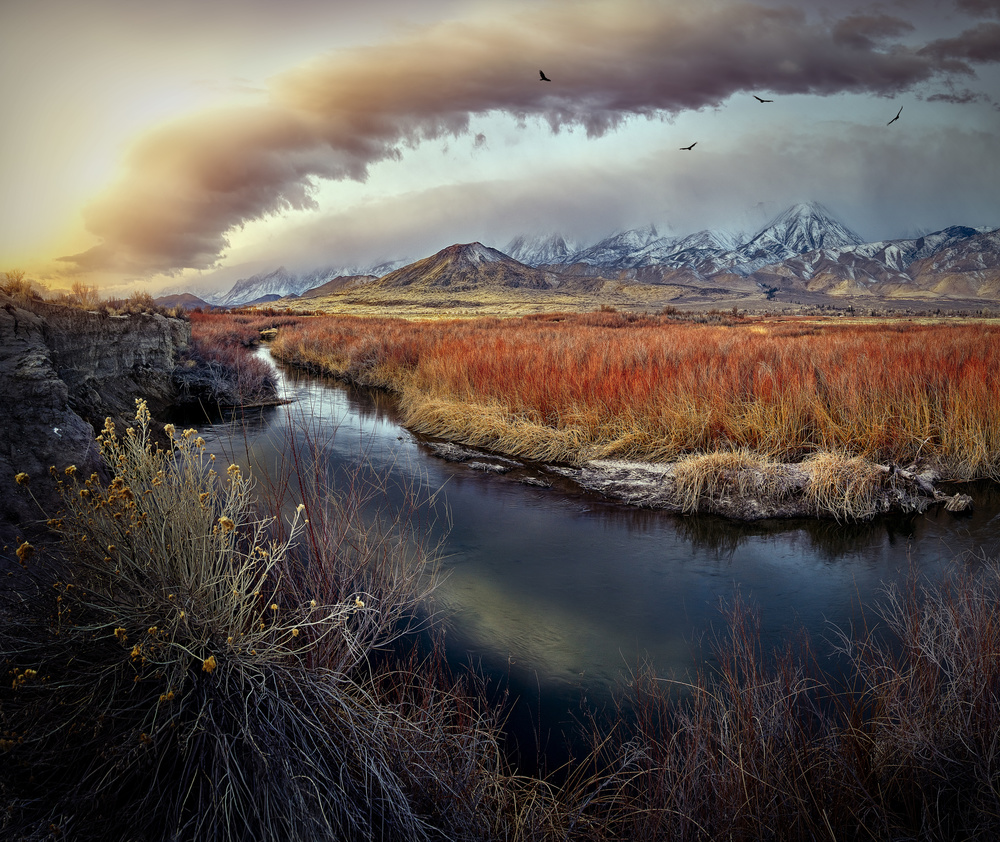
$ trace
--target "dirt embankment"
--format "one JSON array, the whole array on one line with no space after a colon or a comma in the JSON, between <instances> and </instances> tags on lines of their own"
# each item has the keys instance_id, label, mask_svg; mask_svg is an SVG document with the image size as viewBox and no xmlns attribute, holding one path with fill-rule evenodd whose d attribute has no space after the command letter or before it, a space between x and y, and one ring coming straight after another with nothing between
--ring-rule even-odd
<instances>
[{"instance_id":1,"label":"dirt embankment","mask_svg":"<svg viewBox=\"0 0 1000 842\"><path fill-rule=\"evenodd\" d=\"M31 490L40 500L51 501L52 488L47 471L54 464L60 471L70 464L86 475L99 467L99 453L93 434L109 416L124 422L135 414L135 398L145 398L154 412L168 407L176 391L173 375L180 351L191 341L189 323L157 314L110 315L36 301L20 302L0 293L0 391L5 405L0 415L0 533L5 541L40 516L28 495L16 491L14 476L22 471L30 476Z\"/></svg>"},{"instance_id":2,"label":"dirt embankment","mask_svg":"<svg viewBox=\"0 0 1000 842\"><path fill-rule=\"evenodd\" d=\"M942 504L951 512L966 511L973 503L968 495L944 493L939 486L940 475L928 466L899 467L831 453L822 453L798 463L780 463L749 452L723 452L694 455L663 463L595 459L576 466L531 464L452 442L433 442L428 445L433 454L448 461L465 463L470 469L508 475L525 484L550 486L546 477L563 476L583 488L624 504L682 514L707 513L744 521L798 517L822 517L857 521L892 512L923 512L933 505Z\"/></svg>"}]
</instances>

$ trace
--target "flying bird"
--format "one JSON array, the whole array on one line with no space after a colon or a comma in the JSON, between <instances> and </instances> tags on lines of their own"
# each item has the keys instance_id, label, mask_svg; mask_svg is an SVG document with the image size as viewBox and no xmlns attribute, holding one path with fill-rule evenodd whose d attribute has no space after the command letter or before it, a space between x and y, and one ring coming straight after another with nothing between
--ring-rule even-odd
<instances>
[{"instance_id":1,"label":"flying bird","mask_svg":"<svg viewBox=\"0 0 1000 842\"><path fill-rule=\"evenodd\" d=\"M544 71L540 70L539 70L540 77L540 81L552 81L545 75Z\"/></svg>"},{"instance_id":2,"label":"flying bird","mask_svg":"<svg viewBox=\"0 0 1000 842\"><path fill-rule=\"evenodd\" d=\"M774 102L774 100L768 99L763 99L756 95L753 95L755 99L756 99L761 103L770 103Z\"/></svg>"},{"instance_id":3,"label":"flying bird","mask_svg":"<svg viewBox=\"0 0 1000 842\"><path fill-rule=\"evenodd\" d=\"M686 147L681 147L680 150L683 151L689 151L693 149L697 144L697 142L690 144L690 146Z\"/></svg>"},{"instance_id":4,"label":"flying bird","mask_svg":"<svg viewBox=\"0 0 1000 842\"><path fill-rule=\"evenodd\" d=\"M898 113L897 114L894 118L887 123L887 126L890 125L894 122L899 119L902 110L902 106L901 106Z\"/></svg>"}]
</instances>

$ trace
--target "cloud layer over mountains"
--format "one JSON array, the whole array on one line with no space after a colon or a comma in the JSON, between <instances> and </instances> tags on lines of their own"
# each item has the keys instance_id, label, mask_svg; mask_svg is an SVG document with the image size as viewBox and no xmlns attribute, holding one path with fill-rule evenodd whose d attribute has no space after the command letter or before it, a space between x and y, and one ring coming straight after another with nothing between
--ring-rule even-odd
<instances>
[{"instance_id":1,"label":"cloud layer over mountains","mask_svg":"<svg viewBox=\"0 0 1000 842\"><path fill-rule=\"evenodd\" d=\"M1000 22L973 19L961 36L918 40L911 22L883 12L832 17L809 15L803 9L742 2L710 2L677 6L629 0L625 2L550 3L488 11L410 31L377 46L357 47L325 55L271 80L267 103L190 115L151 130L130 147L119 179L85 209L86 228L102 241L89 250L61 259L75 268L147 274L211 267L227 247L227 232L248 222L291 209L314 209L317 180L364 180L371 164L401 157L425 140L467 134L473 116L504 113L517 120L540 117L555 131L580 126L593 138L613 130L630 118L660 116L715 106L738 92L831 95L844 92L890 96L929 83L940 83L935 96L961 103L971 98L961 84L981 65L1000 61ZM964 12L987 17L999 14L997 0L958 0ZM541 65L554 81L540 84L536 65Z\"/></svg>"}]
</instances>

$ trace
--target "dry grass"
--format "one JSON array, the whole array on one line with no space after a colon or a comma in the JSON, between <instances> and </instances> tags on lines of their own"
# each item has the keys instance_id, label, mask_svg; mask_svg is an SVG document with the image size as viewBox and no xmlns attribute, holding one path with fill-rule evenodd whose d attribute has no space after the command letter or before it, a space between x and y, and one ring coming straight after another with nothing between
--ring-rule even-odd
<instances>
[{"instance_id":1,"label":"dry grass","mask_svg":"<svg viewBox=\"0 0 1000 842\"><path fill-rule=\"evenodd\" d=\"M359 506L344 499L310 499L283 525L254 513L250 480L234 465L217 473L196 432L167 429L172 446L166 451L153 447L145 405L139 405L136 425L120 438L107 426L101 442L111 481L78 477L71 468L61 479L64 510L48 524L60 543L47 554L22 549L18 556L35 578L2 628L3 658L11 680L2 700L5 798L13 806L5 819L8 838L42 836L48 831L73 839L216 839L220 840L489 838L504 797L538 783L500 785L507 777L494 724L473 696L448 679L435 655L396 666L388 653L414 625L427 581L425 548L404 525L358 523Z\"/></svg>"},{"instance_id":2,"label":"dry grass","mask_svg":"<svg viewBox=\"0 0 1000 842\"><path fill-rule=\"evenodd\" d=\"M744 450L695 455L683 458L676 463L674 473L676 493L683 512L696 512L704 499L717 499L724 496L772 500L781 498L787 491L778 465L760 455Z\"/></svg>"},{"instance_id":3,"label":"dry grass","mask_svg":"<svg viewBox=\"0 0 1000 842\"><path fill-rule=\"evenodd\" d=\"M584 316L552 315L514 319L483 318L461 321L410 322L399 319L316 317L282 329L273 345L275 355L286 361L401 393L408 422L423 432L496 446L513 455L577 462L597 457L665 461L687 454L743 450L793 462L819 450L907 465L918 459L934 461L954 478L1000 475L1000 423L993 409L1000 386L1000 328L991 324L919 324L907 321L855 324L795 320L722 324L677 323L669 318L602 312Z\"/></svg>"},{"instance_id":4,"label":"dry grass","mask_svg":"<svg viewBox=\"0 0 1000 842\"><path fill-rule=\"evenodd\" d=\"M836 517L846 519L866 519L881 511L882 490L892 482L891 474L879 466L859 457L845 456L837 453L825 452L811 456L802 464L809 476L805 491L807 499L816 512L833 513Z\"/></svg>"}]
</instances>

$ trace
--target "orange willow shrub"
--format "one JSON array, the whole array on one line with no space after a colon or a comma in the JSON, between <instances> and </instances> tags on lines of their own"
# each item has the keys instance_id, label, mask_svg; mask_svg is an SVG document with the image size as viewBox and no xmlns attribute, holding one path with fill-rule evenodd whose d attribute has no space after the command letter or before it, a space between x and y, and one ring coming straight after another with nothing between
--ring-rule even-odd
<instances>
[{"instance_id":1,"label":"orange willow shrub","mask_svg":"<svg viewBox=\"0 0 1000 842\"><path fill-rule=\"evenodd\" d=\"M749 322L723 326L672 322L663 318L598 313L574 316L420 322L386 318L317 317L283 328L273 346L276 357L401 393L408 424L422 431L486 445L524 456L570 460L603 457L667 460L691 452L744 448L776 458L797 459L812 452L834 450L873 459L908 462L919 457L932 459L955 477L1000 476L1000 327L980 324Z\"/></svg>"},{"instance_id":2,"label":"orange willow shrub","mask_svg":"<svg viewBox=\"0 0 1000 842\"><path fill-rule=\"evenodd\" d=\"M203 345L219 347L234 345L248 347L258 344L261 338L261 331L270 328L285 326L298 323L300 319L296 316L257 314L233 314L226 312L191 312L192 338Z\"/></svg>"}]
</instances>

